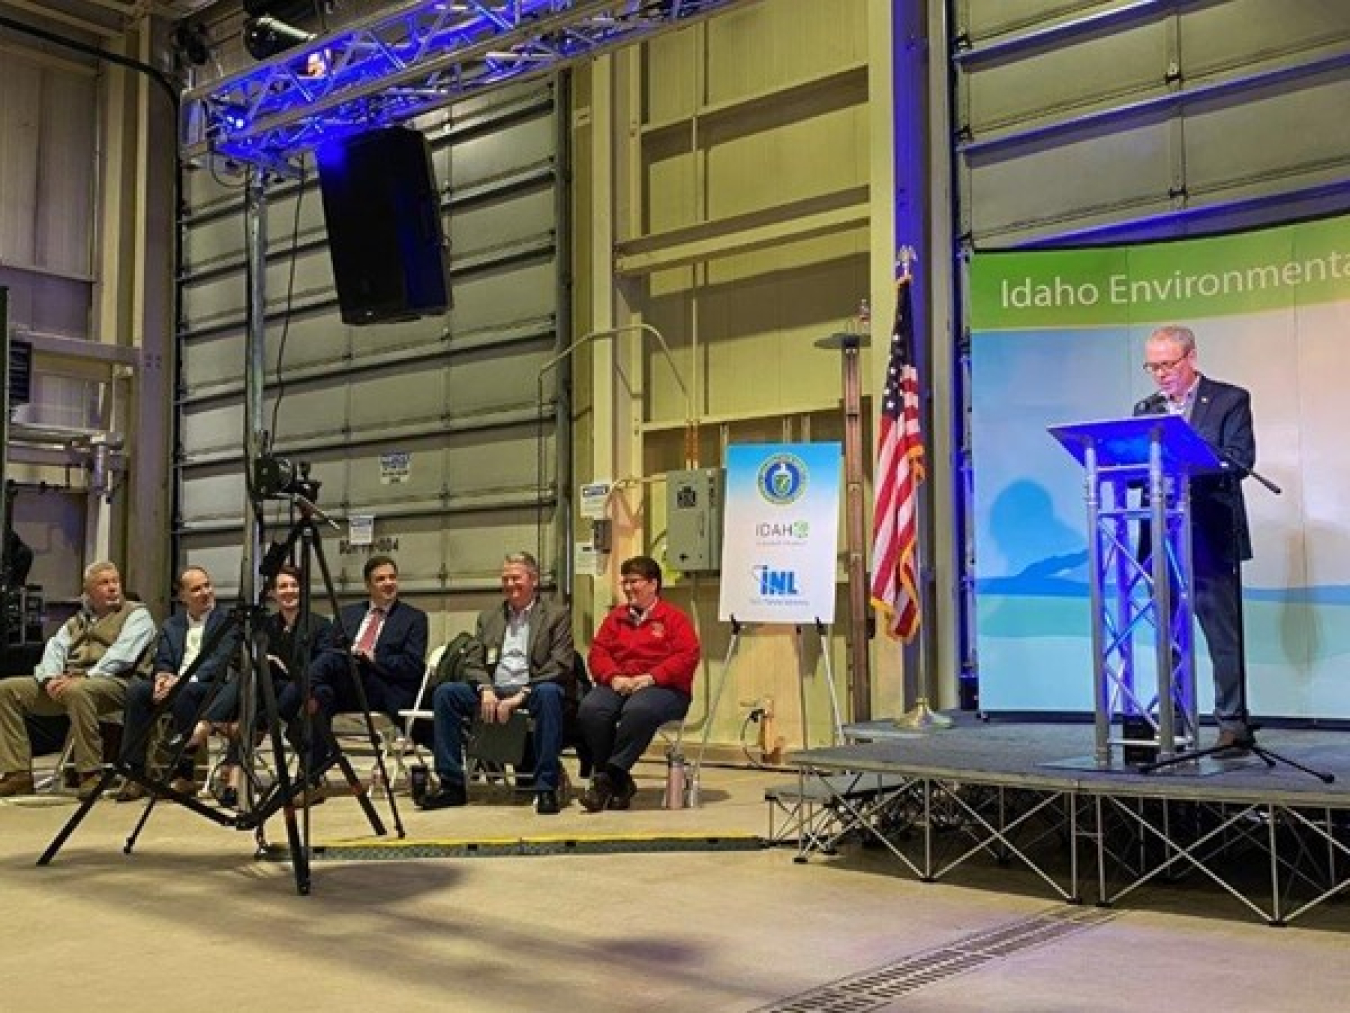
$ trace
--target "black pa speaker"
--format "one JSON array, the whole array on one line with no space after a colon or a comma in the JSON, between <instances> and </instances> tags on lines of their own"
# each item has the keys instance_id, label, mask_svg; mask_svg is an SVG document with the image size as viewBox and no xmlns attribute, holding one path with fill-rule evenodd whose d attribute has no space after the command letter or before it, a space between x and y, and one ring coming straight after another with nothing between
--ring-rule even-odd
<instances>
[{"instance_id":1,"label":"black pa speaker","mask_svg":"<svg viewBox=\"0 0 1350 1013\"><path fill-rule=\"evenodd\" d=\"M335 282L343 321L355 325L402 321L444 312L451 303L438 193L428 144L422 133L403 127L387 127L322 144L316 153Z\"/></svg>"}]
</instances>

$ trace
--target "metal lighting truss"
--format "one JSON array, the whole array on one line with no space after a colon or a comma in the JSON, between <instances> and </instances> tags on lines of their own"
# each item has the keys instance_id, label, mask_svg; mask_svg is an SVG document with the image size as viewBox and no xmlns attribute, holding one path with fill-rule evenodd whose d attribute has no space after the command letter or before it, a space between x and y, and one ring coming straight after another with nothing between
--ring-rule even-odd
<instances>
[{"instance_id":1,"label":"metal lighting truss","mask_svg":"<svg viewBox=\"0 0 1350 1013\"><path fill-rule=\"evenodd\" d=\"M288 172L305 152L324 142L378 126L407 121L458 98L510 82L547 73L563 65L702 18L744 0L421 0L361 21L238 73L184 93L182 151L187 160L210 155L279 172Z\"/></svg>"}]
</instances>

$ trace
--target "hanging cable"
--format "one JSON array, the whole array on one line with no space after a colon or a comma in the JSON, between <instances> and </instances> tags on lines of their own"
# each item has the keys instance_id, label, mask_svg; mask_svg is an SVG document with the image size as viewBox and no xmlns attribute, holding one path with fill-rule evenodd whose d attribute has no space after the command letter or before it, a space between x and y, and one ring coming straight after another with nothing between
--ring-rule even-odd
<instances>
[{"instance_id":1,"label":"hanging cable","mask_svg":"<svg viewBox=\"0 0 1350 1013\"><path fill-rule=\"evenodd\" d=\"M275 446L280 406L285 392L285 385L283 369L285 350L291 321L298 254L298 248L302 206L305 190L305 164L302 158L299 168L299 175L293 219L286 298L283 314L283 323L277 349L274 371L276 378L276 390L271 421L267 437L269 453Z\"/></svg>"}]
</instances>

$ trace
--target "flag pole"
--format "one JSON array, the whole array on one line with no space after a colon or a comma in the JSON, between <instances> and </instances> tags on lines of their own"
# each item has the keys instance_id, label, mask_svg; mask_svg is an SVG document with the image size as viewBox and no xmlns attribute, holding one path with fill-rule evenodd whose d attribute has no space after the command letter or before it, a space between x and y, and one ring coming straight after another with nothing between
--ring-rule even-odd
<instances>
[{"instance_id":1,"label":"flag pole","mask_svg":"<svg viewBox=\"0 0 1350 1013\"><path fill-rule=\"evenodd\" d=\"M905 245L896 253L897 301L876 475L877 497L874 532L873 600L885 617L887 633L902 641L905 672L917 671L915 706L893 722L894 727L913 730L936 730L952 727L951 719L933 710L928 701L935 698L931 666L924 664L922 610L920 488L926 472L920 375L921 356L914 321L912 290L915 249Z\"/></svg>"},{"instance_id":2,"label":"flag pole","mask_svg":"<svg viewBox=\"0 0 1350 1013\"><path fill-rule=\"evenodd\" d=\"M871 719L871 681L868 630L868 585L866 571L864 477L862 438L862 403L860 373L860 351L869 344L870 312L865 303L848 329L817 340L814 344L819 348L840 351L842 367L842 401L844 418L845 537L849 599L849 632L848 636L850 717L853 722L865 722Z\"/></svg>"}]
</instances>

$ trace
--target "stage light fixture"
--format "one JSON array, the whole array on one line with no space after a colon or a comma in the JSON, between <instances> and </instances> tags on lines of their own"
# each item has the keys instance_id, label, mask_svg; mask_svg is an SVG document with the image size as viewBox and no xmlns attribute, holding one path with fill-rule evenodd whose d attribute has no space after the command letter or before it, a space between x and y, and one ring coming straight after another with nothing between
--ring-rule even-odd
<instances>
[{"instance_id":1,"label":"stage light fixture","mask_svg":"<svg viewBox=\"0 0 1350 1013\"><path fill-rule=\"evenodd\" d=\"M186 64L193 66L204 66L212 57L211 41L208 29L201 22L185 22L175 28L172 37L172 43L175 50Z\"/></svg>"},{"instance_id":2,"label":"stage light fixture","mask_svg":"<svg viewBox=\"0 0 1350 1013\"><path fill-rule=\"evenodd\" d=\"M244 10L249 16L243 27L243 46L254 59L264 60L295 47L312 41L316 38L315 34L295 24L296 20L312 13L314 8L312 3L301 0L244 0Z\"/></svg>"}]
</instances>

